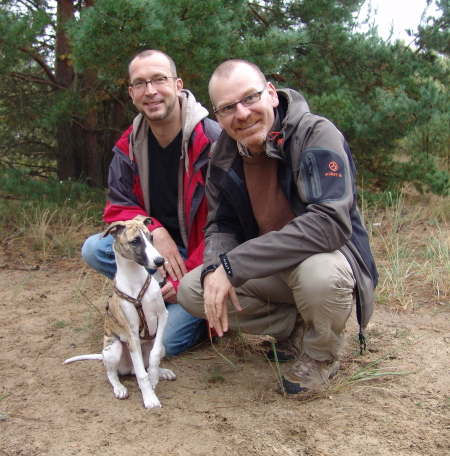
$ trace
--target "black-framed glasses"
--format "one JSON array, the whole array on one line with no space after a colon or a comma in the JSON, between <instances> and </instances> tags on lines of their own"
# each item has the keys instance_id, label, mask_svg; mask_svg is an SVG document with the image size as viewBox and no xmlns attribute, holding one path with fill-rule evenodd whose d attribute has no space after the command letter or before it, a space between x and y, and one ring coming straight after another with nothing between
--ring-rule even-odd
<instances>
[{"instance_id":1,"label":"black-framed glasses","mask_svg":"<svg viewBox=\"0 0 450 456\"><path fill-rule=\"evenodd\" d=\"M160 87L166 85L167 85L169 79L179 79L176 77L159 76L150 80L144 81L138 81L129 85L136 91L139 92L145 91L149 83L154 87Z\"/></svg>"},{"instance_id":2,"label":"black-framed glasses","mask_svg":"<svg viewBox=\"0 0 450 456\"><path fill-rule=\"evenodd\" d=\"M261 100L261 95L266 88L265 88L258 92L255 92L234 103L224 106L214 111L214 113L220 115L218 116L224 117L232 114L236 112L237 106L239 103L246 107L254 104Z\"/></svg>"}]
</instances>

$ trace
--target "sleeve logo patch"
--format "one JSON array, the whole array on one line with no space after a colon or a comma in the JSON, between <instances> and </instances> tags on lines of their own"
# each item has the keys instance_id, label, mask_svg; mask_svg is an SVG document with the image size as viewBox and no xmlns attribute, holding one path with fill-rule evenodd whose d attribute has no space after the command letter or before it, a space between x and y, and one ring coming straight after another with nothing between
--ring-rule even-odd
<instances>
[{"instance_id":1,"label":"sleeve logo patch","mask_svg":"<svg viewBox=\"0 0 450 456\"><path fill-rule=\"evenodd\" d=\"M329 176L338 177L342 178L344 176L340 173L338 173L339 168L338 164L334 161L333 161L328 164L329 169L333 172L329 172L325 173L325 176Z\"/></svg>"},{"instance_id":2,"label":"sleeve logo patch","mask_svg":"<svg viewBox=\"0 0 450 456\"><path fill-rule=\"evenodd\" d=\"M336 172L337 172L339 168L336 162L333 161L329 163L329 167L331 171Z\"/></svg>"}]
</instances>

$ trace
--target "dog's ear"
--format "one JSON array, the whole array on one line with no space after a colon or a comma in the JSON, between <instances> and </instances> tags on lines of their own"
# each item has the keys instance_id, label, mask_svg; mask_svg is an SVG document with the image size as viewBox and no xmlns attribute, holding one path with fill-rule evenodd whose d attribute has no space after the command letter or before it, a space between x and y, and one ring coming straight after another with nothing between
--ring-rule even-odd
<instances>
[{"instance_id":1,"label":"dog's ear","mask_svg":"<svg viewBox=\"0 0 450 456\"><path fill-rule=\"evenodd\" d=\"M101 239L106 236L110 234L114 236L115 237L118 233L124 229L126 225L125 222L121 221L118 221L111 223L104 233L98 238Z\"/></svg>"},{"instance_id":2,"label":"dog's ear","mask_svg":"<svg viewBox=\"0 0 450 456\"><path fill-rule=\"evenodd\" d=\"M133 219L135 220L142 223L146 226L151 225L153 225L153 221L151 217L142 215L138 215Z\"/></svg>"}]
</instances>

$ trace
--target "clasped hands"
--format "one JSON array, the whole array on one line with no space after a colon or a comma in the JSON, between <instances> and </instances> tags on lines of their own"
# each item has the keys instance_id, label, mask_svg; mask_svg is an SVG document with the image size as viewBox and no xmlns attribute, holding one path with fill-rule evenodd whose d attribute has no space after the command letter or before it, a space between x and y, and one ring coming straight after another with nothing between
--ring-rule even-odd
<instances>
[{"instance_id":1,"label":"clasped hands","mask_svg":"<svg viewBox=\"0 0 450 456\"><path fill-rule=\"evenodd\" d=\"M227 302L229 298L236 311L242 311L234 288L230 282L222 265L213 272L208 273L204 278L203 286L204 290L204 305L206 317L209 323L210 328L215 328L217 335L221 337L229 330L228 321L228 315Z\"/></svg>"}]
</instances>

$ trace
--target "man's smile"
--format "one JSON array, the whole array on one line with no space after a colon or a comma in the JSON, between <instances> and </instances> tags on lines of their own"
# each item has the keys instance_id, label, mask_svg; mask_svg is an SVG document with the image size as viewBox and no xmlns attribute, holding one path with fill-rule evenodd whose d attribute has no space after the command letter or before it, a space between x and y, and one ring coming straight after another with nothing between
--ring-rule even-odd
<instances>
[{"instance_id":1,"label":"man's smile","mask_svg":"<svg viewBox=\"0 0 450 456\"><path fill-rule=\"evenodd\" d=\"M151 107L157 106L162 103L162 100L157 100L159 101L145 102L144 103L145 105Z\"/></svg>"},{"instance_id":2,"label":"man's smile","mask_svg":"<svg viewBox=\"0 0 450 456\"><path fill-rule=\"evenodd\" d=\"M237 129L242 131L247 130L251 128L256 125L259 121L257 120L255 121L254 121L245 125L239 126L238 124Z\"/></svg>"}]
</instances>

